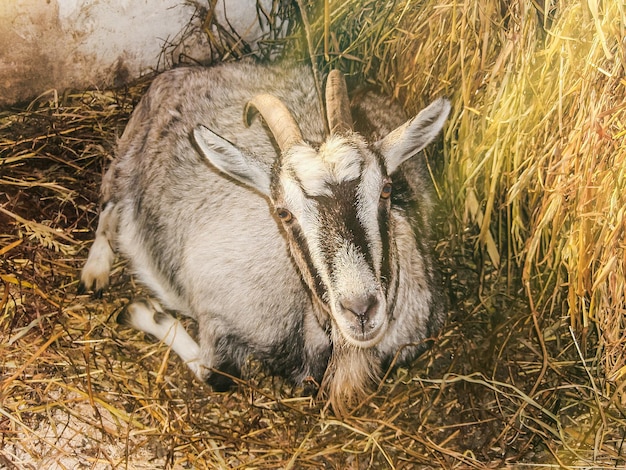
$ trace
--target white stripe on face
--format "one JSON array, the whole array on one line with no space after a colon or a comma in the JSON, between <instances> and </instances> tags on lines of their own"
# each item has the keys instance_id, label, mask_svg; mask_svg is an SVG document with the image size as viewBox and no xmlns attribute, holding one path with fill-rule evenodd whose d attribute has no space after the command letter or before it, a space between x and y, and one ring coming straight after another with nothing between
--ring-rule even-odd
<instances>
[{"instance_id":1,"label":"white stripe on face","mask_svg":"<svg viewBox=\"0 0 626 470\"><path fill-rule=\"evenodd\" d=\"M348 142L344 138L333 136L320 146L319 152L307 145L297 145L283 161L283 171L299 181L304 192L310 197L330 195L330 185L339 184L343 182L355 180L360 176L363 163L363 157L356 147Z\"/></svg>"},{"instance_id":2,"label":"white stripe on face","mask_svg":"<svg viewBox=\"0 0 626 470\"><path fill-rule=\"evenodd\" d=\"M380 278L383 249L378 218L378 209L380 202L380 194L382 185L388 181L378 165L370 165L362 174L357 196L358 206L357 214L366 234L376 276Z\"/></svg>"}]
</instances>

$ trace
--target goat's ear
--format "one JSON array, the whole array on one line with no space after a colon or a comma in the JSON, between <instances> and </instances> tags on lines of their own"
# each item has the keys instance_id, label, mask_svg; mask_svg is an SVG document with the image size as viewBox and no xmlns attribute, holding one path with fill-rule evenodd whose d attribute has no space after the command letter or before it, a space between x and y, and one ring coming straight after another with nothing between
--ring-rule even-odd
<instances>
[{"instance_id":1,"label":"goat's ear","mask_svg":"<svg viewBox=\"0 0 626 470\"><path fill-rule=\"evenodd\" d=\"M193 138L202 155L216 168L230 176L245 185L255 189L264 195L269 196L270 192L270 177L267 171L255 160L247 156L243 153L232 143L216 134L204 126L200 125L193 130Z\"/></svg>"},{"instance_id":2,"label":"goat's ear","mask_svg":"<svg viewBox=\"0 0 626 470\"><path fill-rule=\"evenodd\" d=\"M450 105L448 101L444 99L438 99L425 108L416 116L391 132L385 137L376 143L376 145L384 157L387 165L387 171L391 174L406 160L415 155L429 144L435 138L442 128L450 110Z\"/></svg>"}]
</instances>

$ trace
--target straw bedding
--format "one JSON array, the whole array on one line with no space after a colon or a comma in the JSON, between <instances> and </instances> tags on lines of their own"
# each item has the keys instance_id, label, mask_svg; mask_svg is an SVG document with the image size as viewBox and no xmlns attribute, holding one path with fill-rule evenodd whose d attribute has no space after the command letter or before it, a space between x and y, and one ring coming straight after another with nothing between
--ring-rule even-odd
<instances>
[{"instance_id":1,"label":"straw bedding","mask_svg":"<svg viewBox=\"0 0 626 470\"><path fill-rule=\"evenodd\" d=\"M115 265L111 286L101 300L76 295L77 276L95 230L99 182L130 113L151 80L147 78L123 90L44 93L27 106L0 112L0 468L488 468L525 467L614 468L625 464L624 333L624 225L626 153L624 142L624 46L626 11L619 2L373 1L351 1L306 6L304 23L295 7L287 37L262 44L264 49L311 57L321 67L338 66L350 74L351 83L378 86L398 98L411 113L435 96L446 95L453 101L453 113L439 146L427 152L441 204L437 225L441 241L437 247L452 298L449 320L432 348L409 368L391 371L367 400L348 416L336 417L322 404L250 365L254 377L227 393L216 393L197 383L171 351L138 333L115 325L114 316L140 291L121 262ZM221 56L239 55L229 48Z\"/></svg>"}]
</instances>

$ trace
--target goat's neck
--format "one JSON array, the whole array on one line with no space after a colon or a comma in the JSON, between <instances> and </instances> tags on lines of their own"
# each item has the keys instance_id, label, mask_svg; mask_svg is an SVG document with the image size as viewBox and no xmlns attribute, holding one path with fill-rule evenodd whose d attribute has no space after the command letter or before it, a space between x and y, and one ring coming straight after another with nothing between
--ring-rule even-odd
<instances>
[{"instance_id":1,"label":"goat's neck","mask_svg":"<svg viewBox=\"0 0 626 470\"><path fill-rule=\"evenodd\" d=\"M422 252L428 248L424 244L424 235L416 232L407 219L402 218L397 220L394 226L394 247L395 269L394 282L398 285L392 302L391 298L387 299L396 306L392 312L392 321L397 320L406 314L413 315L417 312L427 312L432 300L431 283L433 269L427 257Z\"/></svg>"}]
</instances>

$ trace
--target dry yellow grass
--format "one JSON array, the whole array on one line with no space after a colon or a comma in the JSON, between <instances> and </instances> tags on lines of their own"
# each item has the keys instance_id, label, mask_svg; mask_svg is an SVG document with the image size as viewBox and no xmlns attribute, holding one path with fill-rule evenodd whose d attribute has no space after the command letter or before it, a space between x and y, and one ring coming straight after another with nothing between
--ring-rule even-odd
<instances>
[{"instance_id":1,"label":"dry yellow grass","mask_svg":"<svg viewBox=\"0 0 626 470\"><path fill-rule=\"evenodd\" d=\"M436 95L446 95L453 100L453 110L443 143L445 162L439 195L458 218L452 233L462 234L467 227L477 227L477 247L507 279L512 289L524 288L538 310L569 315L572 328L584 338L593 333L607 380L619 386L626 375L626 287L625 280L626 134L626 8L620 1L566 1L526 2L409 0L386 3L369 1L331 2L329 50L319 38L316 50L349 71L361 73L402 100L411 112ZM319 19L317 38L325 37Z\"/></svg>"}]
</instances>

